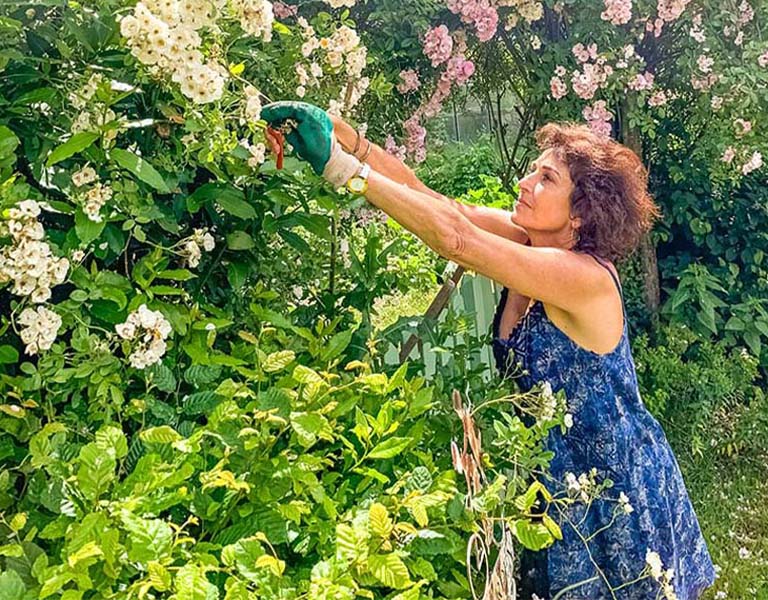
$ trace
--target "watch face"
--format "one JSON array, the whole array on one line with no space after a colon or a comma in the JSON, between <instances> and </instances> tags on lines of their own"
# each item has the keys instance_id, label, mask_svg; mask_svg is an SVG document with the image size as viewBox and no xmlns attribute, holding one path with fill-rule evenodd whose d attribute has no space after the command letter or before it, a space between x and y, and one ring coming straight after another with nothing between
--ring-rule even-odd
<instances>
[{"instance_id":1,"label":"watch face","mask_svg":"<svg viewBox=\"0 0 768 600\"><path fill-rule=\"evenodd\" d=\"M360 194L364 192L366 188L366 180L360 177L353 177L348 183L349 188L353 193Z\"/></svg>"}]
</instances>

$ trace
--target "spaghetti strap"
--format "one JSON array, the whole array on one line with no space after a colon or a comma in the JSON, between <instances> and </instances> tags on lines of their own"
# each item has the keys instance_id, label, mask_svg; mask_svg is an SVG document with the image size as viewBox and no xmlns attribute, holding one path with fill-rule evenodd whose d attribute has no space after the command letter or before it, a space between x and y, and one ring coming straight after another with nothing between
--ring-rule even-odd
<instances>
[{"instance_id":1,"label":"spaghetti strap","mask_svg":"<svg viewBox=\"0 0 768 600\"><path fill-rule=\"evenodd\" d=\"M622 288L620 282L613 272L610 268L609 264L603 259L593 254L588 254L591 256L608 271L623 299L623 293Z\"/></svg>"}]
</instances>

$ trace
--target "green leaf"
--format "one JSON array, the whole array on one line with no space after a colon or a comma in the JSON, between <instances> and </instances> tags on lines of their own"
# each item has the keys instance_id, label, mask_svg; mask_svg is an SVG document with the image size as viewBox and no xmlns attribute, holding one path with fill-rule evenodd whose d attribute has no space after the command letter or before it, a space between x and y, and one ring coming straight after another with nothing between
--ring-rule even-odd
<instances>
[{"instance_id":1,"label":"green leaf","mask_svg":"<svg viewBox=\"0 0 768 600\"><path fill-rule=\"evenodd\" d=\"M523 546L531 550L538 551L550 545L554 542L554 537L542 523L536 523L525 520L518 520L513 522L512 526L512 530L514 534Z\"/></svg>"},{"instance_id":2,"label":"green leaf","mask_svg":"<svg viewBox=\"0 0 768 600\"><path fill-rule=\"evenodd\" d=\"M333 336L324 347L318 358L325 363L337 357L348 347L355 332L354 328L349 330L343 331Z\"/></svg>"},{"instance_id":3,"label":"green leaf","mask_svg":"<svg viewBox=\"0 0 768 600\"><path fill-rule=\"evenodd\" d=\"M186 199L187 210L191 213L196 213L205 204L213 200L226 203L231 200L239 201L243 201L244 196L243 191L236 188L229 184L217 183L206 183L195 189Z\"/></svg>"},{"instance_id":4,"label":"green leaf","mask_svg":"<svg viewBox=\"0 0 768 600\"><path fill-rule=\"evenodd\" d=\"M295 353L290 350L283 350L269 354L261 366L264 371L269 373L283 370L291 363L295 360Z\"/></svg>"},{"instance_id":5,"label":"green leaf","mask_svg":"<svg viewBox=\"0 0 768 600\"><path fill-rule=\"evenodd\" d=\"M392 531L393 525L392 520L389 515L387 508L383 505L379 503L373 503L369 509L369 525L372 532L382 538L388 539Z\"/></svg>"},{"instance_id":6,"label":"green leaf","mask_svg":"<svg viewBox=\"0 0 768 600\"><path fill-rule=\"evenodd\" d=\"M176 575L174 583L176 591L176 600L216 600L219 596L218 588L209 582L202 567L194 564L186 564L180 568Z\"/></svg>"},{"instance_id":7,"label":"green leaf","mask_svg":"<svg viewBox=\"0 0 768 600\"><path fill-rule=\"evenodd\" d=\"M227 247L232 250L248 250L255 247L255 243L252 237L247 233L243 231L234 231L226 236Z\"/></svg>"},{"instance_id":8,"label":"green leaf","mask_svg":"<svg viewBox=\"0 0 768 600\"><path fill-rule=\"evenodd\" d=\"M392 553L381 555L372 555L368 557L368 564L370 572L382 583L390 588L401 589L412 584L407 568L398 555Z\"/></svg>"},{"instance_id":9,"label":"green leaf","mask_svg":"<svg viewBox=\"0 0 768 600\"><path fill-rule=\"evenodd\" d=\"M17 572L11 569L9 569L0 574L0 600L23 600L26 593L26 588L21 578Z\"/></svg>"},{"instance_id":10,"label":"green leaf","mask_svg":"<svg viewBox=\"0 0 768 600\"><path fill-rule=\"evenodd\" d=\"M154 443L166 445L183 439L181 435L168 425L162 425L164 426L153 427L145 430L140 433L141 440L148 443Z\"/></svg>"},{"instance_id":11,"label":"green leaf","mask_svg":"<svg viewBox=\"0 0 768 600\"><path fill-rule=\"evenodd\" d=\"M216 198L216 201L223 210L241 219L253 219L258 215L252 205L245 201L242 197L242 191L236 195L234 194L225 194Z\"/></svg>"},{"instance_id":12,"label":"green leaf","mask_svg":"<svg viewBox=\"0 0 768 600\"><path fill-rule=\"evenodd\" d=\"M129 546L128 553L128 560L139 562L159 561L165 557L170 555L173 537L173 531L169 524L159 519L145 519L137 517L125 510L122 514L123 523L128 535Z\"/></svg>"},{"instance_id":13,"label":"green leaf","mask_svg":"<svg viewBox=\"0 0 768 600\"><path fill-rule=\"evenodd\" d=\"M157 276L158 279L165 279L177 281L186 281L197 277L197 275L186 269L173 269L171 270L164 270L158 273Z\"/></svg>"},{"instance_id":14,"label":"green leaf","mask_svg":"<svg viewBox=\"0 0 768 600\"><path fill-rule=\"evenodd\" d=\"M51 166L84 150L90 146L100 137L100 133L90 132L81 132L74 135L64 143L55 148L49 156L46 162L46 166Z\"/></svg>"},{"instance_id":15,"label":"green leaf","mask_svg":"<svg viewBox=\"0 0 768 600\"><path fill-rule=\"evenodd\" d=\"M329 441L333 441L333 431L329 423L325 417L318 413L302 413L296 412L290 414L290 422L301 444L306 448L311 446L320 438Z\"/></svg>"},{"instance_id":16,"label":"green leaf","mask_svg":"<svg viewBox=\"0 0 768 600\"><path fill-rule=\"evenodd\" d=\"M150 380L160 391L167 392L172 392L176 390L177 382L172 370L161 362L148 367L145 372L148 380Z\"/></svg>"},{"instance_id":17,"label":"green leaf","mask_svg":"<svg viewBox=\"0 0 768 600\"><path fill-rule=\"evenodd\" d=\"M411 438L395 437L391 437L378 444L368 455L368 458L373 459L386 459L394 457L404 450L411 442Z\"/></svg>"},{"instance_id":18,"label":"green leaf","mask_svg":"<svg viewBox=\"0 0 768 600\"><path fill-rule=\"evenodd\" d=\"M11 157L14 153L19 144L19 139L7 126L0 126L0 159L5 159Z\"/></svg>"},{"instance_id":19,"label":"green leaf","mask_svg":"<svg viewBox=\"0 0 768 600\"><path fill-rule=\"evenodd\" d=\"M13 346L7 345L0 345L0 364L16 364L19 360L19 354L17 350Z\"/></svg>"},{"instance_id":20,"label":"green leaf","mask_svg":"<svg viewBox=\"0 0 768 600\"><path fill-rule=\"evenodd\" d=\"M210 412L220 402L220 398L214 391L201 391L185 396L182 401L184 413L190 415L204 414Z\"/></svg>"},{"instance_id":21,"label":"green leaf","mask_svg":"<svg viewBox=\"0 0 768 600\"><path fill-rule=\"evenodd\" d=\"M95 240L100 236L106 225L106 221L97 222L90 219L85 214L79 206L75 213L75 230L79 239L85 244L88 244Z\"/></svg>"},{"instance_id":22,"label":"green leaf","mask_svg":"<svg viewBox=\"0 0 768 600\"><path fill-rule=\"evenodd\" d=\"M107 490L115 475L116 461L114 454L106 451L95 443L90 443L82 447L79 456L79 467L77 473L77 479L81 491L89 500L96 500Z\"/></svg>"},{"instance_id":23,"label":"green leaf","mask_svg":"<svg viewBox=\"0 0 768 600\"><path fill-rule=\"evenodd\" d=\"M306 384L319 384L324 383L323 378L314 370L304 365L297 365L292 373L292 377L297 383Z\"/></svg>"},{"instance_id":24,"label":"green leaf","mask_svg":"<svg viewBox=\"0 0 768 600\"><path fill-rule=\"evenodd\" d=\"M170 193L170 190L159 172L149 163L132 152L119 148L115 148L110 151L110 156L120 166L131 172L141 180L162 193Z\"/></svg>"},{"instance_id":25,"label":"green leaf","mask_svg":"<svg viewBox=\"0 0 768 600\"><path fill-rule=\"evenodd\" d=\"M114 453L115 457L119 459L125 457L128 451L127 440L125 435L120 427L116 425L105 424L101 427L95 436L96 440L95 442L98 447L104 451L110 451Z\"/></svg>"},{"instance_id":26,"label":"green leaf","mask_svg":"<svg viewBox=\"0 0 768 600\"><path fill-rule=\"evenodd\" d=\"M563 538L562 531L560 527L549 514L545 513L542 515L543 523L547 529L553 536L556 540L562 540Z\"/></svg>"}]
</instances>

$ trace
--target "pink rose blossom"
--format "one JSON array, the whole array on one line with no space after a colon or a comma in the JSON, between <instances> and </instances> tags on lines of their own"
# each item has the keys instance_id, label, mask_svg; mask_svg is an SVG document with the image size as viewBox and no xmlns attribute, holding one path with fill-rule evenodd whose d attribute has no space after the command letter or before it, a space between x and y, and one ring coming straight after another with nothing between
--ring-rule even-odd
<instances>
[{"instance_id":1,"label":"pink rose blossom","mask_svg":"<svg viewBox=\"0 0 768 600\"><path fill-rule=\"evenodd\" d=\"M496 7L488 0L448 0L447 5L450 11L460 16L463 23L473 25L479 40L483 42L490 40L497 31L499 17Z\"/></svg>"},{"instance_id":2,"label":"pink rose blossom","mask_svg":"<svg viewBox=\"0 0 768 600\"><path fill-rule=\"evenodd\" d=\"M385 151L390 154L402 161L404 161L406 156L406 147L403 145L398 145L392 135L388 135L385 141L384 148Z\"/></svg>"},{"instance_id":3,"label":"pink rose blossom","mask_svg":"<svg viewBox=\"0 0 768 600\"><path fill-rule=\"evenodd\" d=\"M658 15L663 21L670 22L677 20L685 10L690 1L691 0L658 0L657 7Z\"/></svg>"},{"instance_id":4,"label":"pink rose blossom","mask_svg":"<svg viewBox=\"0 0 768 600\"><path fill-rule=\"evenodd\" d=\"M551 96L556 100L560 99L566 95L568 91L566 84L559 77L555 76L551 78L550 83Z\"/></svg>"},{"instance_id":5,"label":"pink rose blossom","mask_svg":"<svg viewBox=\"0 0 768 600\"><path fill-rule=\"evenodd\" d=\"M622 25L627 23L631 20L632 12L632 0L604 0L606 10L601 13L601 19L611 22L614 25Z\"/></svg>"},{"instance_id":6,"label":"pink rose blossom","mask_svg":"<svg viewBox=\"0 0 768 600\"><path fill-rule=\"evenodd\" d=\"M648 101L649 106L653 107L662 106L666 104L668 100L666 94L663 90L658 90L652 94Z\"/></svg>"},{"instance_id":7,"label":"pink rose blossom","mask_svg":"<svg viewBox=\"0 0 768 600\"><path fill-rule=\"evenodd\" d=\"M298 10L298 6L294 5L289 5L283 2L275 2L273 5L273 11L275 16L279 19L285 19L291 17L296 16Z\"/></svg>"},{"instance_id":8,"label":"pink rose blossom","mask_svg":"<svg viewBox=\"0 0 768 600\"><path fill-rule=\"evenodd\" d=\"M453 39L450 35L448 28L444 25L430 29L425 35L423 42L423 49L424 53L431 61L432 66L435 67L445 62L450 58L453 47Z\"/></svg>"},{"instance_id":9,"label":"pink rose blossom","mask_svg":"<svg viewBox=\"0 0 768 600\"><path fill-rule=\"evenodd\" d=\"M628 83L628 87L633 90L638 91L649 89L653 86L654 78L654 74L647 72L643 72L645 73L638 74Z\"/></svg>"},{"instance_id":10,"label":"pink rose blossom","mask_svg":"<svg viewBox=\"0 0 768 600\"><path fill-rule=\"evenodd\" d=\"M735 125L737 129L736 136L740 137L750 132L752 128L751 122L740 118L734 121L734 125Z\"/></svg>"},{"instance_id":11,"label":"pink rose blossom","mask_svg":"<svg viewBox=\"0 0 768 600\"><path fill-rule=\"evenodd\" d=\"M731 148L730 145L725 151L721 157L721 161L726 163L729 164L732 162L735 156L735 151L732 146Z\"/></svg>"},{"instance_id":12,"label":"pink rose blossom","mask_svg":"<svg viewBox=\"0 0 768 600\"><path fill-rule=\"evenodd\" d=\"M762 156L760 152L755 151L751 157L749 161L742 165L742 174L746 175L755 170L759 169L763 164Z\"/></svg>"},{"instance_id":13,"label":"pink rose blossom","mask_svg":"<svg viewBox=\"0 0 768 600\"><path fill-rule=\"evenodd\" d=\"M402 94L417 90L421 84L417 72L411 69L406 70L402 70L399 75L401 82L397 86L397 90Z\"/></svg>"},{"instance_id":14,"label":"pink rose blossom","mask_svg":"<svg viewBox=\"0 0 768 600\"><path fill-rule=\"evenodd\" d=\"M698 57L697 61L697 65L699 69L702 73L709 73L713 64L714 64L714 59L706 55L703 54Z\"/></svg>"},{"instance_id":15,"label":"pink rose blossom","mask_svg":"<svg viewBox=\"0 0 768 600\"><path fill-rule=\"evenodd\" d=\"M758 62L759 66L764 68L768 66L768 51L766 51L758 57Z\"/></svg>"},{"instance_id":16,"label":"pink rose blossom","mask_svg":"<svg viewBox=\"0 0 768 600\"><path fill-rule=\"evenodd\" d=\"M611 122L613 118L613 114L606 108L606 102L603 100L598 100L591 106L586 106L583 111L583 115L592 130L601 135L610 136L612 131Z\"/></svg>"}]
</instances>

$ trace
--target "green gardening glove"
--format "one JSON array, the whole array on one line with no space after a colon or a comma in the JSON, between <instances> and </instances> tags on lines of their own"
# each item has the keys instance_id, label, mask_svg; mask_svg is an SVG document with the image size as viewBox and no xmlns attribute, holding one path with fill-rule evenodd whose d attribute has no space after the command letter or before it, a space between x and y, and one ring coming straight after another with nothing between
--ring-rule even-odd
<instances>
[{"instance_id":1,"label":"green gardening glove","mask_svg":"<svg viewBox=\"0 0 768 600\"><path fill-rule=\"evenodd\" d=\"M265 105L262 109L261 116L272 127L277 129L289 119L293 121L294 125L289 131L285 132L286 139L294 148L299 156L308 162L318 175L322 174L330 157L333 134L333 124L326 112L322 108L305 102L287 101L280 101Z\"/></svg>"}]
</instances>

